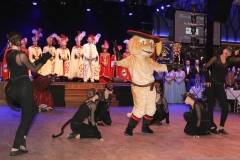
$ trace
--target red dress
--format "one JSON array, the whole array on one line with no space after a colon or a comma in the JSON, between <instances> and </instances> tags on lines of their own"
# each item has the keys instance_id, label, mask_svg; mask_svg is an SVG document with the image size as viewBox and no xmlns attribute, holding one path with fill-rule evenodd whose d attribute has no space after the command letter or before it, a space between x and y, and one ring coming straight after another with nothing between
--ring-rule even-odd
<instances>
[{"instance_id":1,"label":"red dress","mask_svg":"<svg viewBox=\"0 0 240 160\"><path fill-rule=\"evenodd\" d=\"M21 48L20 51L21 52L26 54L29 59L29 52L27 48ZM30 70L28 70L28 74L30 77L31 73L30 75Z\"/></svg>"},{"instance_id":2,"label":"red dress","mask_svg":"<svg viewBox=\"0 0 240 160\"><path fill-rule=\"evenodd\" d=\"M52 95L49 91L46 90L49 85L51 84L51 80L41 75L37 75L33 77L33 79L32 83L34 94L34 100L40 108L42 104L43 105L46 105L47 108L49 108L53 109L54 105Z\"/></svg>"},{"instance_id":3,"label":"red dress","mask_svg":"<svg viewBox=\"0 0 240 160\"><path fill-rule=\"evenodd\" d=\"M9 72L10 74L6 59L6 55L7 53L10 49L11 48L6 48L4 52L3 62L2 65L2 80L4 81L8 79L9 79L10 75Z\"/></svg>"},{"instance_id":4,"label":"red dress","mask_svg":"<svg viewBox=\"0 0 240 160\"><path fill-rule=\"evenodd\" d=\"M111 61L110 54L108 53L102 53L101 52L99 61L100 67L99 78L99 82L104 83L112 82L111 81L112 77L111 74L112 76L111 71Z\"/></svg>"},{"instance_id":5,"label":"red dress","mask_svg":"<svg viewBox=\"0 0 240 160\"><path fill-rule=\"evenodd\" d=\"M29 52L27 48L22 48L21 47L20 52L25 53L26 53L26 54L29 58Z\"/></svg>"},{"instance_id":6,"label":"red dress","mask_svg":"<svg viewBox=\"0 0 240 160\"><path fill-rule=\"evenodd\" d=\"M128 69L129 68L122 67L122 75L124 82L130 81L131 82L132 81L130 73ZM130 54L128 53L124 53L123 56L123 58L127 58Z\"/></svg>"},{"instance_id":7,"label":"red dress","mask_svg":"<svg viewBox=\"0 0 240 160\"><path fill-rule=\"evenodd\" d=\"M114 54L111 56L111 77L121 77L122 79L122 67L121 66L113 65L113 62L116 61L116 58Z\"/></svg>"}]
</instances>

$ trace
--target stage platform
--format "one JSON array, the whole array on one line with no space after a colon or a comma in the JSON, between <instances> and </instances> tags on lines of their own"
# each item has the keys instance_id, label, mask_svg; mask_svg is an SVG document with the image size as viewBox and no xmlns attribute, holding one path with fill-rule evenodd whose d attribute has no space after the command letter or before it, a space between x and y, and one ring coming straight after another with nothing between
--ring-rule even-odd
<instances>
[{"instance_id":1,"label":"stage platform","mask_svg":"<svg viewBox=\"0 0 240 160\"><path fill-rule=\"evenodd\" d=\"M62 125L71 118L77 110L77 108L64 108L56 107L53 111L47 112L42 112L37 115L28 134L27 145L29 153L15 157L10 157L9 155L16 131L20 121L21 115L20 113L12 111L9 107L5 106L0 107L0 151L0 159L3 160L214 160L229 160L240 159L239 145L240 133L240 129L239 125L240 119L240 114L233 113L229 113L225 128L229 135L225 135L221 134L217 135L213 134L209 136L201 136L200 139L195 139L191 136L187 135L183 132L186 122L183 117L183 113L189 110L189 106L183 105L169 104L170 118L171 126L167 126L164 120L162 126L152 125L149 127L155 132L152 134L146 134L141 132L142 121L141 120L134 130L132 137L124 135L124 131L127 125L128 121L126 114L132 110L132 107L110 107L110 113L113 124L110 126L98 126L104 141L100 142L95 139L88 138L78 139L66 139L66 136L71 133L70 124L66 127L63 135L55 139L52 138L52 134L56 134L60 133ZM215 122L219 126L221 112L214 111Z\"/></svg>"},{"instance_id":2,"label":"stage platform","mask_svg":"<svg viewBox=\"0 0 240 160\"><path fill-rule=\"evenodd\" d=\"M54 82L48 87L48 91L52 93L54 101L54 107L79 107L80 104L85 100L86 100L86 93L89 88L95 88L99 90L100 91L104 90L104 83L93 83L87 82L89 83L79 82ZM129 106L133 105L131 91L131 84L129 83L113 83L114 87L114 92L112 100L110 105L113 106ZM5 86L7 85L7 82L0 82L0 105L7 105L6 98L4 91Z\"/></svg>"}]
</instances>

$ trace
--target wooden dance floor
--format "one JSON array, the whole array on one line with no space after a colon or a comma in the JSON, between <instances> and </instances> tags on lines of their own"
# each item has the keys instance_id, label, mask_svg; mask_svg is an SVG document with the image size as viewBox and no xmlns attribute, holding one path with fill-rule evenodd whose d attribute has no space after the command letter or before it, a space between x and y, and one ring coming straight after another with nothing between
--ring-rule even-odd
<instances>
[{"instance_id":1,"label":"wooden dance floor","mask_svg":"<svg viewBox=\"0 0 240 160\"><path fill-rule=\"evenodd\" d=\"M113 126L99 126L104 142L100 142L95 139L66 139L67 134L71 133L69 125L66 127L64 135L53 140L51 135L59 133L62 125L73 116L78 108L56 108L50 112L39 113L36 118L29 133L27 141L27 146L29 153L20 156L14 157L9 156L10 151L14 138L16 130L20 120L20 113L11 111L9 107L5 106L0 106L0 159L3 160L173 160L218 159L224 160L233 159L240 159L240 141L240 114L234 113L229 113L225 129L231 134L225 135L221 134L217 135L203 136L199 139L195 139L191 136L186 135L183 131L185 124L183 117L183 113L189 110L187 106L178 104L178 105L169 104L170 114L170 120L172 126L161 125L161 126L152 125L151 127L154 131L154 134L145 134L141 132L141 122L136 126L133 137L128 137L123 134L128 122L126 115L133 107L111 107L110 111L113 122ZM215 120L218 125L219 123L220 111L215 111Z\"/></svg>"}]
</instances>

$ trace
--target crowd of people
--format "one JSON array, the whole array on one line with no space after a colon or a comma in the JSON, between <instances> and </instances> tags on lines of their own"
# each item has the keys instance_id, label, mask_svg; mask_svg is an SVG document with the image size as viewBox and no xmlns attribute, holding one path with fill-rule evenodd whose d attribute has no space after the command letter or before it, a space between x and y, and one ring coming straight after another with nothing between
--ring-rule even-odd
<instances>
[{"instance_id":1,"label":"crowd of people","mask_svg":"<svg viewBox=\"0 0 240 160\"><path fill-rule=\"evenodd\" d=\"M181 65L174 65L170 67L167 73L162 74L162 82L164 85L164 95L168 102L169 103L183 103L182 100L181 94L183 94L187 91L188 93L191 87L203 87L204 79L203 73L202 72L202 68L199 64L199 60L197 59L195 60L195 64L194 66L190 66L190 61L188 60L185 61L185 66Z\"/></svg>"},{"instance_id":2,"label":"crowd of people","mask_svg":"<svg viewBox=\"0 0 240 160\"><path fill-rule=\"evenodd\" d=\"M87 36L87 43L83 45L81 44L82 40L86 35L86 32L82 31L83 32L78 31L75 39L76 45L72 47L72 49L67 48L68 37L62 34L59 37L57 34L53 34L47 37L46 41L47 45L42 48L38 45L39 39L43 36L40 29L31 31L34 35L31 40L32 40L32 45L27 48L26 46L28 41L26 37L21 40L21 47L20 51L26 54L29 58L32 63L42 57L44 53L49 52L52 56L41 69L39 69L38 73L44 76L50 76L57 73L57 80L66 82L69 81L98 82L104 83L111 82L114 77L118 77L122 79L123 82L131 82L131 77L129 72L127 68L122 67L118 66L113 62L116 61L116 52L114 47L111 55L108 50L109 44L105 39L103 44L101 45L102 51L99 53L97 50L96 44L101 36L99 33L95 36L91 34ZM2 80L8 80L10 77L9 68L7 64L6 57L6 53L12 48L7 47L5 51L2 66ZM124 40L126 47L125 53L123 53L123 58L129 57L129 53L128 44L129 40ZM123 46L119 45L117 50L121 51ZM58 42L59 48L54 47ZM32 76L31 72L29 70L29 76Z\"/></svg>"},{"instance_id":3,"label":"crowd of people","mask_svg":"<svg viewBox=\"0 0 240 160\"><path fill-rule=\"evenodd\" d=\"M103 59L110 56L105 52L108 45L106 40L103 47L105 50L102 56L102 65L110 64L121 68L122 71L128 69L132 79L132 92L134 104L132 112L128 114L129 120L124 133L127 136L133 136L133 130L142 118L142 132L152 134L153 130L149 127L152 124L162 125L161 121L165 119L167 125L171 125L168 104L170 100L174 103L184 103L190 106L190 112L185 112L183 116L187 123L184 132L197 138L201 135L218 134L228 134L224 128L228 116L227 103L227 97L223 86L230 87L236 87L230 76L235 75L229 72L225 83L225 77L230 66L240 62L240 57L230 57L233 53L230 47L224 49L221 55L213 56L203 67L199 67L199 61L195 60L195 66L191 67L188 59L184 68L180 65L175 68L171 68L164 78L165 80L165 98L162 94L162 88L160 84L154 81L153 73L154 69L158 75L167 71L167 66L156 62L150 57L154 50L154 44L160 41L159 37L153 36L148 32L128 30L128 33L133 36L129 42L129 49L131 54L127 59L122 59L118 54L119 50L115 43L114 49L116 52L114 55L114 63L109 63ZM58 60L62 60L57 69L62 68L58 73L63 79L68 78L67 75L71 70L72 61L69 61L71 55L66 52L66 37L61 41L61 45L63 52L58 52L54 55L48 50L38 55L24 54L21 50L21 34L17 32L11 32L8 36L8 41L10 48L5 56L10 72L10 77L7 85L5 89L5 93L8 98L8 104L13 110L18 111L12 101L16 101L20 106L22 110L21 122L17 130L13 146L10 152L10 156L15 156L28 153L26 146L26 142L27 136L30 126L38 112L38 108L34 98L33 87L29 77L28 69L35 73L39 71L44 72L46 66L49 60L55 60L55 67ZM61 133L57 135L52 135L53 139L64 134L64 129L69 123L72 131L66 138L96 138L100 141L104 141L102 135L97 126L103 126L112 124L109 108L113 91L113 85L108 82L105 72L100 72L105 83L105 91L99 92L94 88L89 89L86 94L86 99L79 107L79 108L72 118L67 121L61 128ZM90 54L79 56L84 58L83 67L83 80L85 81L89 78L92 83L95 78L95 70L93 64L99 60L95 47L92 43L92 36L88 36L89 43L83 46L83 53L87 52ZM204 77L205 88L208 107L196 100L194 94L187 92L193 83L199 83L200 77ZM213 106L216 98L220 101L221 109L220 127L217 131L217 126L214 121ZM36 39L41 36L40 30L36 32ZM86 73L85 70L89 70L93 72ZM88 118L88 124L83 121ZM207 69L212 67L211 72ZM112 72L116 73L117 69ZM192 72L195 76L190 75ZM141 67L144 63L145 67ZM171 91L174 95L170 95Z\"/></svg>"}]
</instances>

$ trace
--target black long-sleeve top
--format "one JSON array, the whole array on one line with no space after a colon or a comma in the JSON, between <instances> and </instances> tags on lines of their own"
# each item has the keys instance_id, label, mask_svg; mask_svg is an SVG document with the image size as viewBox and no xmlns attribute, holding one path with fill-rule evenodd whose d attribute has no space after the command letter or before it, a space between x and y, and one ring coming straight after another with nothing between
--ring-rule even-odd
<instances>
[{"instance_id":1,"label":"black long-sleeve top","mask_svg":"<svg viewBox=\"0 0 240 160\"><path fill-rule=\"evenodd\" d=\"M220 57L220 55L212 57L205 65L204 65L202 69L205 77L206 78L206 82L210 82L211 81L210 79L209 72L206 70L211 66L212 66L211 75L211 79L218 82L223 84L224 82L225 76L228 71L228 68L232 65L238 63L236 62L240 62L240 57L231 57L227 58L225 63L222 63Z\"/></svg>"}]
</instances>

